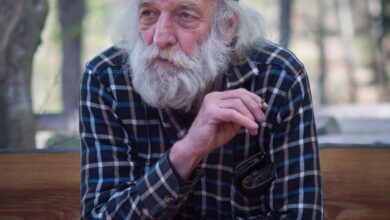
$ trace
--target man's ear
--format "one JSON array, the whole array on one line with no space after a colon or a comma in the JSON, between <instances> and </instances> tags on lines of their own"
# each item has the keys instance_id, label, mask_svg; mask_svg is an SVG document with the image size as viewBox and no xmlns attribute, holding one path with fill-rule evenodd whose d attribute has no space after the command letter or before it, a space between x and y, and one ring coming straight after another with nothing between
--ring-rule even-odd
<instances>
[{"instance_id":1,"label":"man's ear","mask_svg":"<svg viewBox=\"0 0 390 220\"><path fill-rule=\"evenodd\" d=\"M239 15L236 13L233 14L235 15L231 17L227 22L226 27L226 31L224 35L223 35L221 40L227 45L229 45L232 43L236 36L237 30L239 26Z\"/></svg>"}]
</instances>

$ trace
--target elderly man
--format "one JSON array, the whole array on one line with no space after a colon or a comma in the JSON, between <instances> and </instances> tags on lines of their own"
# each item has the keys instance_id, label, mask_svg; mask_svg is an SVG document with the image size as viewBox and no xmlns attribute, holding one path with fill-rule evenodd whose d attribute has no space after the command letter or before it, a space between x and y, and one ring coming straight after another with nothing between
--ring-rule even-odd
<instances>
[{"instance_id":1,"label":"elderly man","mask_svg":"<svg viewBox=\"0 0 390 220\"><path fill-rule=\"evenodd\" d=\"M308 77L303 66L292 53L266 40L260 16L253 10L235 0L123 0L117 26L114 32L115 46L107 50L88 63L81 84L80 118L81 154L81 218L86 219L323 219L322 193L317 142ZM258 166L247 174L247 185L238 177L247 167Z\"/></svg>"}]
</instances>

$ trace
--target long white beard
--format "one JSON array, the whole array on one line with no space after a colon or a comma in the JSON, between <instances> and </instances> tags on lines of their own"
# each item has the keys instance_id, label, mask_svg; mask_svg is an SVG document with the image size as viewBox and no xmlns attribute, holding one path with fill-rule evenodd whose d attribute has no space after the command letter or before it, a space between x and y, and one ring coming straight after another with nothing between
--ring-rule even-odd
<instances>
[{"instance_id":1,"label":"long white beard","mask_svg":"<svg viewBox=\"0 0 390 220\"><path fill-rule=\"evenodd\" d=\"M127 51L129 55L129 62L132 72L132 81L135 91L139 93L144 101L153 107L162 108L166 107L188 111L199 106L195 106L200 104L205 94L209 92L217 77L225 71L228 66L230 50L226 45L217 39L213 33L208 40L195 48L194 52L190 55L185 54L178 45L161 50L155 45L148 46L143 43L142 40L138 39L131 51ZM161 66L154 63L155 58L159 56L174 64L174 67Z\"/></svg>"}]
</instances>

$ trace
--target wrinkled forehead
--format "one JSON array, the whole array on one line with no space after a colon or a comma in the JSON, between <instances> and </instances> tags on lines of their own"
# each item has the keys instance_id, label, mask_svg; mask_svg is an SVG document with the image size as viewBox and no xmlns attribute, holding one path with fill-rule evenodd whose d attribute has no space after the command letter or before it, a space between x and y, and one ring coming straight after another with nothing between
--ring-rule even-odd
<instances>
[{"instance_id":1,"label":"wrinkled forehead","mask_svg":"<svg viewBox=\"0 0 390 220\"><path fill-rule=\"evenodd\" d=\"M162 3L160 4L172 2L179 3L195 4L199 4L204 3L209 4L214 2L223 1L240 1L238 0L137 0L138 4L138 5L144 3Z\"/></svg>"},{"instance_id":2,"label":"wrinkled forehead","mask_svg":"<svg viewBox=\"0 0 390 220\"><path fill-rule=\"evenodd\" d=\"M215 11L218 1L225 1L223 0L138 0L138 12L145 10L150 10L164 11L170 13L178 13L184 10L189 11L193 11L203 19L201 20L211 20Z\"/></svg>"},{"instance_id":3,"label":"wrinkled forehead","mask_svg":"<svg viewBox=\"0 0 390 220\"><path fill-rule=\"evenodd\" d=\"M177 5L185 5L197 7L202 6L207 6L221 0L138 0L138 6L143 5L156 5L163 6L172 5L170 6Z\"/></svg>"},{"instance_id":4,"label":"wrinkled forehead","mask_svg":"<svg viewBox=\"0 0 390 220\"><path fill-rule=\"evenodd\" d=\"M199 5L206 5L219 0L138 0L138 5L145 5L143 4L150 5L172 5L183 4L196 6Z\"/></svg>"},{"instance_id":5,"label":"wrinkled forehead","mask_svg":"<svg viewBox=\"0 0 390 220\"><path fill-rule=\"evenodd\" d=\"M238 0L188 0L191 1L204 1L208 2L215 1L240 1ZM150 2L155 0L136 0L139 2ZM162 2L168 1L170 0L159 0Z\"/></svg>"}]
</instances>

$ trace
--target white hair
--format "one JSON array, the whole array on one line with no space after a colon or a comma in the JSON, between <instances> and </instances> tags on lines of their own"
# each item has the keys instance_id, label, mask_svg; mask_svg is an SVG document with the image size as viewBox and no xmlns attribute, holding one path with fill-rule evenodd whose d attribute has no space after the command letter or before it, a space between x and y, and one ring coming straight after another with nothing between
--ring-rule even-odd
<instances>
[{"instance_id":1,"label":"white hair","mask_svg":"<svg viewBox=\"0 0 390 220\"><path fill-rule=\"evenodd\" d=\"M234 41L231 45L233 53L231 57L233 61L240 62L252 53L255 49L259 47L265 42L266 38L265 22L261 15L255 10L242 3L236 1L228 0L218 0L219 5L217 6L217 10L214 19L214 27L221 36L227 35L226 31L229 27L228 25L229 19L233 18L234 16L238 16L239 20L238 28L235 35Z\"/></svg>"},{"instance_id":2,"label":"white hair","mask_svg":"<svg viewBox=\"0 0 390 220\"><path fill-rule=\"evenodd\" d=\"M199 107L205 94L210 92L217 79L228 67L230 62L240 62L262 43L264 38L262 25L260 25L261 17L253 10L234 1L228 0L215 0L216 5L213 5L216 9L210 34L207 40L196 46L195 50L191 54L187 54L182 51L179 45L162 49L153 44L148 46L141 39L138 32L138 13L136 0L122 0L120 5L118 22L113 35L115 45L123 50L129 67L132 78L132 84L135 90L142 98L145 102L154 107L161 108L166 107L188 111L192 109L196 111ZM154 61L158 56L169 61L175 65L172 67L163 67L155 65ZM239 17L238 28L233 32L226 31L231 23L230 19ZM221 39L229 39L230 33L235 33L233 41L230 45L226 45Z\"/></svg>"},{"instance_id":3,"label":"white hair","mask_svg":"<svg viewBox=\"0 0 390 220\"><path fill-rule=\"evenodd\" d=\"M257 11L238 1L226 0L215 0L217 4L216 10L213 23L213 27L218 36L221 37L226 36L229 25L229 20L235 16L238 16L239 20L238 28L236 32L234 40L230 46L232 50L231 57L232 61L236 62L240 62L253 52L253 50L261 46L265 41L267 37L264 19L262 17ZM131 50L134 46L138 33L138 15L137 6L138 0L117 0L117 21L113 28L112 37L114 44L119 48L125 48Z\"/></svg>"},{"instance_id":4,"label":"white hair","mask_svg":"<svg viewBox=\"0 0 390 220\"><path fill-rule=\"evenodd\" d=\"M204 43L196 47L194 51L190 56L183 52L178 45L169 48L161 49L154 45L147 46L140 40L138 40L133 50L128 52L130 56L129 62L131 67L132 80L134 89L139 93L144 101L153 107L162 108L169 107L175 109L182 109L186 111L194 110L195 112L199 108L205 94L211 90L215 81L228 66L230 49L225 44L221 42L213 34ZM155 65L153 61L158 56L169 61L175 65L172 67L163 67Z\"/></svg>"},{"instance_id":5,"label":"white hair","mask_svg":"<svg viewBox=\"0 0 390 220\"><path fill-rule=\"evenodd\" d=\"M138 19L138 9L137 11L138 6L137 4L138 0L116 0L113 9L116 13L116 19L112 31L111 35L114 45L119 48L124 49L132 49L135 45L137 39L138 25L137 21Z\"/></svg>"}]
</instances>

